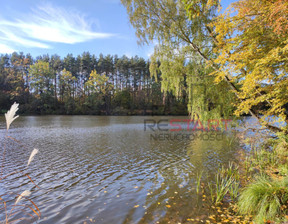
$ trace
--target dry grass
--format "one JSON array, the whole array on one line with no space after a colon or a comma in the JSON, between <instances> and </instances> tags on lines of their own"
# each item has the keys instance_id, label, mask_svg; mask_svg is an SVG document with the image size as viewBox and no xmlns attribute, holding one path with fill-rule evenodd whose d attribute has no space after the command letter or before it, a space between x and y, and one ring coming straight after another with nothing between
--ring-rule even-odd
<instances>
[{"instance_id":1,"label":"dry grass","mask_svg":"<svg viewBox=\"0 0 288 224\"><path fill-rule=\"evenodd\" d=\"M0 216L0 223L6 223L4 224L12 223L16 223L22 220L28 220L32 221L41 217L41 213L39 208L37 206L29 197L33 192L27 189L20 193L14 192L10 190L5 191L0 197L0 214L5 214L2 216ZM27 178L28 178L31 183L39 189L39 188L28 174L23 170L17 170L17 169L12 172L5 174L5 165L7 145L7 141L5 141L4 144L2 154L0 183L6 181L12 176L18 174ZM5 114L7 130L4 139L9 140L19 144L17 140L10 136L9 135L9 129L14 120L20 117L16 113L18 109L19 104L15 103L11 106L9 111ZM34 149L31 153L27 163L27 167L29 166L38 152L38 149ZM5 182L5 186L9 189L9 185Z\"/></svg>"}]
</instances>

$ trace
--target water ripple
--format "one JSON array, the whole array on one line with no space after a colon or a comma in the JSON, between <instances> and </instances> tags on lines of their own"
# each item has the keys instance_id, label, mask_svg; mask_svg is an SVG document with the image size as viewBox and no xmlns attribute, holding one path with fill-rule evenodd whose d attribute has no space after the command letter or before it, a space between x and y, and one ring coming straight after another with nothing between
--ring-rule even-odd
<instances>
[{"instance_id":1,"label":"water ripple","mask_svg":"<svg viewBox=\"0 0 288 224\"><path fill-rule=\"evenodd\" d=\"M6 174L17 168L26 171L40 188L39 191L24 174L17 174L10 176L7 180L0 182L0 192L11 191L21 192L27 189L32 191L31 199L38 205L42 213L42 217L39 223L81 223L91 219L99 223L154 223L161 220L165 222L173 217L174 222L179 221L192 214L202 214L196 201L197 196L194 191L196 173L204 167L213 175L220 163L225 163L233 158L235 149L224 140L211 142L186 140L180 141L156 141L150 138L151 132L143 132L143 125L144 117L122 117L49 116L45 117L21 117L9 134L20 141L23 147L8 140L6 158L4 165ZM27 170L26 163L33 148L41 150ZM5 131L0 129L0 135L4 137ZM172 205L171 209L166 208L167 204Z\"/></svg>"}]
</instances>

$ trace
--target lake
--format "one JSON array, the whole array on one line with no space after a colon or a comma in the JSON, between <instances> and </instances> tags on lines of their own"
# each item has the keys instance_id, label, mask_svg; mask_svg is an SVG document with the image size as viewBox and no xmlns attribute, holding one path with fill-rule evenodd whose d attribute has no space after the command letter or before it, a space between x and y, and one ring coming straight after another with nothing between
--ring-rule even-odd
<instances>
[{"instance_id":1,"label":"lake","mask_svg":"<svg viewBox=\"0 0 288 224\"><path fill-rule=\"evenodd\" d=\"M27 177L20 174L13 175L4 181L0 182L0 193L11 191L20 193L26 190L31 190L31 198L39 208L42 214L39 223L98 223L102 224L139 223L184 223L189 218L204 217L209 214L209 210L196 192L196 178L203 169L203 182L213 179L218 168L237 158L237 152L240 147L237 138L229 129L226 133L212 131L202 132L206 135L201 137L201 131L187 130L185 121L188 117L128 117L82 116L29 116L18 118L11 126L9 135L19 141L21 145L10 140L6 141L7 148L4 170L6 174L18 168L27 172L40 188L36 188ZM25 167L32 148L38 148L39 152L29 167ZM176 127L168 125L171 119L177 119L182 131L170 131ZM2 140L5 134L5 124L2 116L0 133ZM155 122L163 125L149 126ZM5 141L1 141L1 148L4 148ZM23 200L22 204L30 202ZM2 209L2 214L1 221L4 217Z\"/></svg>"}]
</instances>

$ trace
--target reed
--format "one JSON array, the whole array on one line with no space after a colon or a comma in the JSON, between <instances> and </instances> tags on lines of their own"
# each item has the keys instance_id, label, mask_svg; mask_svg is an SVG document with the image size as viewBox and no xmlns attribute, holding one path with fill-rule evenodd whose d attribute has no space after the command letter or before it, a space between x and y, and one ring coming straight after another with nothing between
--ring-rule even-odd
<instances>
[{"instance_id":1,"label":"reed","mask_svg":"<svg viewBox=\"0 0 288 224\"><path fill-rule=\"evenodd\" d=\"M201 172L197 174L196 183L196 191L198 195L200 191L200 190L202 175L203 175L203 171L201 171Z\"/></svg>"},{"instance_id":2,"label":"reed","mask_svg":"<svg viewBox=\"0 0 288 224\"><path fill-rule=\"evenodd\" d=\"M5 194L0 195L0 204L2 204L2 208L0 205L0 213L4 214L3 220L0 222L5 224L17 222L24 220L29 220L41 217L41 213L37 205L28 197L33 193L27 189L20 194L9 190L9 178L16 174L20 174L28 178L31 183L38 188L39 188L34 182L30 176L24 170L20 170L16 168L14 171L7 174L5 172L5 162L6 158L7 142L12 141L18 144L19 142L15 139L9 136L9 130L12 123L19 117L16 113L18 109L19 104L15 103L11 107L9 111L5 114L6 124L6 133L4 137L5 139L2 154L1 170L0 183L5 185L8 190L3 193ZM33 160L38 152L38 149L33 149L30 155L23 155L29 157L27 164L27 168ZM20 219L16 218L20 213L22 214ZM21 202L25 200L25 203ZM21 184L19 182L19 187Z\"/></svg>"},{"instance_id":3,"label":"reed","mask_svg":"<svg viewBox=\"0 0 288 224\"><path fill-rule=\"evenodd\" d=\"M216 196L215 199L215 203L217 204L223 201L224 198L227 194L233 182L233 179L230 177L224 177L219 173L217 173L216 177L215 188L215 192Z\"/></svg>"},{"instance_id":4,"label":"reed","mask_svg":"<svg viewBox=\"0 0 288 224\"><path fill-rule=\"evenodd\" d=\"M208 183L208 186L212 202L216 204L218 204L223 201L225 197L229 198L231 200L235 200L238 198L240 185L240 181L239 168L236 164L230 162L227 168L221 167L218 171L215 178L215 181L211 183Z\"/></svg>"}]
</instances>

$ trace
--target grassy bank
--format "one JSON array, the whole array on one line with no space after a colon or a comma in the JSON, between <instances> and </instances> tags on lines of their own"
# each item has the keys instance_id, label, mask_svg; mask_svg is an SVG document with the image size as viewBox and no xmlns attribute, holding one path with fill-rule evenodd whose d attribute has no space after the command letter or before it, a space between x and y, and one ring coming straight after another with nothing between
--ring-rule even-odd
<instances>
[{"instance_id":1,"label":"grassy bank","mask_svg":"<svg viewBox=\"0 0 288 224\"><path fill-rule=\"evenodd\" d=\"M188 222L197 223L254 223L258 224L275 223L286 223L288 220L288 160L288 141L287 136L281 135L275 137L271 137L255 135L245 139L246 149L239 152L239 159L238 163L231 163L226 167L221 167L218 171L213 181L206 183L202 182L202 174L197 178L196 183L198 187L201 186L201 190L197 191L202 200L207 202L211 208L209 216L205 219L200 220L196 218L187 220Z\"/></svg>"}]
</instances>

